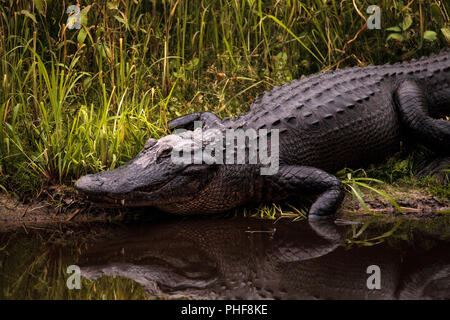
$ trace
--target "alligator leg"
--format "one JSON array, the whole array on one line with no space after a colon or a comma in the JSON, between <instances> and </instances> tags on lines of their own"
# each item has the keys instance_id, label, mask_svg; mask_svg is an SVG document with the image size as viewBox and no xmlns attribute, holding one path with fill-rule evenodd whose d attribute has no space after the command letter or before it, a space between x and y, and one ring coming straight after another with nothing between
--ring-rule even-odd
<instances>
[{"instance_id":1,"label":"alligator leg","mask_svg":"<svg viewBox=\"0 0 450 320\"><path fill-rule=\"evenodd\" d=\"M202 121L202 127L213 127L215 123L220 123L222 120L218 117L212 113L203 111L204 112L199 112L185 115L172 120L168 123L169 129L181 129L193 130L195 121Z\"/></svg>"},{"instance_id":2,"label":"alligator leg","mask_svg":"<svg viewBox=\"0 0 450 320\"><path fill-rule=\"evenodd\" d=\"M422 89L413 81L404 81L399 87L396 92L396 100L399 111L401 121L421 143L438 153L446 155L450 154L450 121L435 119L430 116L427 102Z\"/></svg>"},{"instance_id":3,"label":"alligator leg","mask_svg":"<svg viewBox=\"0 0 450 320\"><path fill-rule=\"evenodd\" d=\"M335 213L344 198L344 190L341 182L335 176L317 168L302 166L281 166L277 174L270 176L265 176L276 190L272 189L271 192L287 192L291 195L295 195L299 193L307 193L320 194L311 207L309 213L308 217L310 221L314 221L334 218Z\"/></svg>"}]
</instances>

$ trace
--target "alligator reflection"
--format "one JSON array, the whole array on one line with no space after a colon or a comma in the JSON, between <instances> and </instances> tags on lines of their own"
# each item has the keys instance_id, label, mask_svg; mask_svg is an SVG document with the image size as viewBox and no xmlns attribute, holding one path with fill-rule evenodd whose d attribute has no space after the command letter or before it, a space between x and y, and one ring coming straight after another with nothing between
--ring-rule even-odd
<instances>
[{"instance_id":1,"label":"alligator reflection","mask_svg":"<svg viewBox=\"0 0 450 320\"><path fill-rule=\"evenodd\" d=\"M398 299L450 298L450 260L448 243L436 246L430 250L422 251L409 248L400 249L383 244L375 246L346 249L340 245L344 228L331 223L286 223L248 219L210 220L203 219L162 223L158 225L127 228L127 233L116 240L93 244L81 258L80 264L83 275L88 278L97 278L103 275L119 275L133 279L144 286L150 297L184 297L194 299ZM381 271L381 289L367 289L367 267L371 265L378 265Z\"/></svg>"}]
</instances>

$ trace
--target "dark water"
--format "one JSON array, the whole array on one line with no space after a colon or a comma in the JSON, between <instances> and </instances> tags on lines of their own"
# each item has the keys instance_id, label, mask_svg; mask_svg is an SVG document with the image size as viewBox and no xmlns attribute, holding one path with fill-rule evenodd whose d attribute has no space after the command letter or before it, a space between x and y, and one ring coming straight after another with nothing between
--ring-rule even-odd
<instances>
[{"instance_id":1,"label":"dark water","mask_svg":"<svg viewBox=\"0 0 450 320\"><path fill-rule=\"evenodd\" d=\"M423 221L395 220L388 223L375 220L356 225L337 225L333 223L311 224L305 221L296 222L260 220L245 218L219 219L197 219L193 218L145 224L120 225L60 226L48 229L4 234L0 236L0 297L5 298L126 298L254 299L450 299L450 219ZM81 290L69 290L66 285L67 274L65 270L71 264L78 265L84 278Z\"/></svg>"}]
</instances>

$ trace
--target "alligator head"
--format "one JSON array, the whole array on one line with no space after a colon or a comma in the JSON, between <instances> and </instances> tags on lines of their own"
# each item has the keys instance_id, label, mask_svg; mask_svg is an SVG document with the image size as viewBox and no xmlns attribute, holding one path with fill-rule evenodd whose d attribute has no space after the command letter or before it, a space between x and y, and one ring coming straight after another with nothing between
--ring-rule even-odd
<instances>
[{"instance_id":1,"label":"alligator head","mask_svg":"<svg viewBox=\"0 0 450 320\"><path fill-rule=\"evenodd\" d=\"M218 166L202 164L195 164L191 161L175 161L171 154L176 150L180 150L180 146L191 143L194 131L187 131L181 134L172 134L157 140L152 138L147 141L142 151L133 159L121 166L113 170L82 176L75 184L75 188L89 199L97 204L109 207L122 206L152 206L162 208L170 208L172 204L176 205L191 201L209 182L214 176Z\"/></svg>"}]
</instances>

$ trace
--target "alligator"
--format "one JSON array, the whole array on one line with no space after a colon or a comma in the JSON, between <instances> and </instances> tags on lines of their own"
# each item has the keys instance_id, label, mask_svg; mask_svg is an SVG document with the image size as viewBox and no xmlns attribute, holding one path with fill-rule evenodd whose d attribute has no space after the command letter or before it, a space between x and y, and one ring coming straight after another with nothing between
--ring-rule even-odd
<instances>
[{"instance_id":1,"label":"alligator","mask_svg":"<svg viewBox=\"0 0 450 320\"><path fill-rule=\"evenodd\" d=\"M167 125L176 132L159 139L148 138L142 151L132 160L113 170L82 176L75 184L75 188L96 204L112 206L153 206L167 212L182 214L198 214L223 212L239 206L266 201L275 202L302 195L316 196L307 216L312 221L334 218L344 198L344 186L334 173L341 169L359 167L382 160L398 151L402 141L419 143L444 156L450 155L450 122L442 118L450 113L450 50L444 49L438 54L393 64L353 67L319 73L276 87L257 98L246 113L236 117L222 119L210 112L193 113L172 120ZM235 151L244 151L244 163L221 163L205 157L198 161L174 161L174 153L180 154L180 147L193 142L198 130L214 130L226 135L227 130L257 131L256 136L249 135L240 143L223 142L222 152L229 146ZM255 163L248 160L253 159L251 146L258 145L256 151L262 153L264 146L260 141L265 141L271 156L276 154L277 168L269 174L263 174L261 169L269 169L269 164L257 156ZM192 149L205 151L215 140L204 139ZM278 150L272 148L277 142Z\"/></svg>"},{"instance_id":2,"label":"alligator","mask_svg":"<svg viewBox=\"0 0 450 320\"><path fill-rule=\"evenodd\" d=\"M331 221L307 222L274 221L239 217L231 219L198 217L189 219L172 219L151 224L122 227L108 231L106 239L96 241L84 246L78 261L83 276L93 280L103 276L120 276L132 279L141 284L150 298L228 299L450 299L450 266L449 243L442 240L437 241L433 235L421 235L416 243L406 245L405 238L400 246L395 240L372 246L362 246L354 245L349 248L340 245L349 235L351 244L354 225L337 225ZM373 238L391 228L372 224L364 231L364 237ZM375 273L367 268L374 264L382 270L378 290L366 284L377 284L367 280Z\"/></svg>"}]
</instances>

